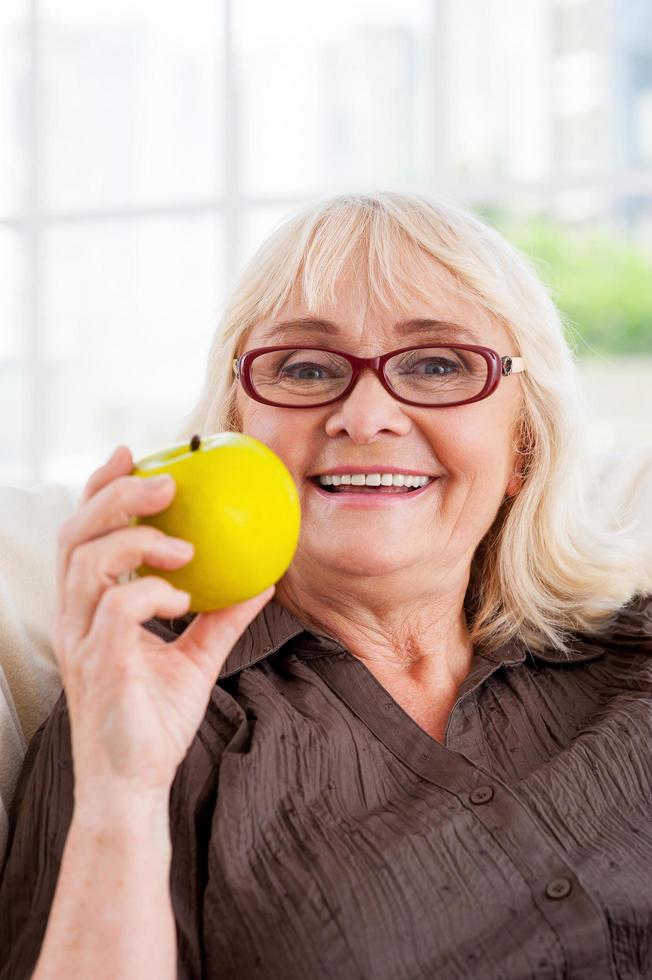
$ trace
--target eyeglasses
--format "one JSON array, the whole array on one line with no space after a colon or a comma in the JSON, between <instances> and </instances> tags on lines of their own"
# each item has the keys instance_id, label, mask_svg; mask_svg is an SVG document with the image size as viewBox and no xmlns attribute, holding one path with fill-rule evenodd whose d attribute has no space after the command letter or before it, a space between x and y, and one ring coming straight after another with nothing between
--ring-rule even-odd
<instances>
[{"instance_id":1,"label":"eyeglasses","mask_svg":"<svg viewBox=\"0 0 652 980\"><path fill-rule=\"evenodd\" d=\"M470 345L423 345L392 351L377 357L365 358L327 348L284 345L251 349L233 360L233 369L246 394L261 403L280 407L307 408L330 404L346 396L353 388L362 370L369 368L375 372L386 390L403 403L420 407L450 407L474 402L486 398L496 390L502 378L526 370L523 358L499 355L489 347Z\"/></svg>"}]
</instances>

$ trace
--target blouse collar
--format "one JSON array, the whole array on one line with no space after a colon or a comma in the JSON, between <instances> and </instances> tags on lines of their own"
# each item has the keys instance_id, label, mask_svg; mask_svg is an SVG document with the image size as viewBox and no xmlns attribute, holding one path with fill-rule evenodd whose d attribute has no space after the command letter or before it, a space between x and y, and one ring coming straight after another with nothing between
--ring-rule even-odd
<instances>
[{"instance_id":1,"label":"blouse collar","mask_svg":"<svg viewBox=\"0 0 652 980\"><path fill-rule=\"evenodd\" d=\"M575 633L570 642L570 653L566 655L552 649L539 652L529 651L522 642L512 639L495 651L479 654L492 662L504 666L517 664L524 661L528 655L543 663L568 665L598 659L614 644L637 645L652 650L652 594L637 597L617 612L609 630L600 634ZM231 651L221 669L218 680L228 677L271 656L297 635L304 633L310 638L313 651L317 653L347 653L346 648L331 636L305 625L290 612L272 598L248 626ZM195 617L195 612L176 619L164 619L157 617L145 623L146 627L169 641L180 635Z\"/></svg>"}]
</instances>

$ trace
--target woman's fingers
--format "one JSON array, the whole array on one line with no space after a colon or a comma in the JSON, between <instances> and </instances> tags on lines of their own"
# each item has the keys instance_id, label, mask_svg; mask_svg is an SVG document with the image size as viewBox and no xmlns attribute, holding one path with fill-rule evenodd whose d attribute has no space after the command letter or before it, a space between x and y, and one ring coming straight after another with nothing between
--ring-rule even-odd
<instances>
[{"instance_id":1,"label":"woman's fingers","mask_svg":"<svg viewBox=\"0 0 652 980\"><path fill-rule=\"evenodd\" d=\"M274 584L261 593L249 599L224 609L198 614L173 645L199 668L208 683L214 683L225 660L235 644L249 624L272 597L275 591Z\"/></svg>"},{"instance_id":2,"label":"woman's fingers","mask_svg":"<svg viewBox=\"0 0 652 980\"><path fill-rule=\"evenodd\" d=\"M67 633L72 638L81 639L90 631L95 611L103 592L117 584L118 576L135 569L144 563L155 567L174 569L182 567L192 559L194 550L191 543L185 550L178 550L176 546L177 540L150 526L140 525L134 527L124 528L83 543L72 550L64 581L63 607Z\"/></svg>"},{"instance_id":3,"label":"woman's fingers","mask_svg":"<svg viewBox=\"0 0 652 980\"><path fill-rule=\"evenodd\" d=\"M109 482L96 489L86 502L80 503L77 511L60 526L58 535L57 580L60 613L65 613L67 592L65 581L73 551L85 542L96 539L118 529L129 527L133 516L149 516L163 511L172 501L177 487L173 479L162 485L156 485L151 478L115 475Z\"/></svg>"},{"instance_id":4,"label":"woman's fingers","mask_svg":"<svg viewBox=\"0 0 652 980\"><path fill-rule=\"evenodd\" d=\"M80 498L80 503L85 503L99 490L118 476L127 473L131 473L133 469L133 461L130 450L124 446L118 446L107 462L93 472L87 482Z\"/></svg>"},{"instance_id":5,"label":"woman's fingers","mask_svg":"<svg viewBox=\"0 0 652 980\"><path fill-rule=\"evenodd\" d=\"M121 585L117 585L105 590L96 609L95 621L98 632L117 629L117 635L126 648L132 647L141 630L141 624L155 616L174 617L180 616L187 607L188 599L187 595L176 589L169 583L156 576L149 576Z\"/></svg>"},{"instance_id":6,"label":"woman's fingers","mask_svg":"<svg viewBox=\"0 0 652 980\"><path fill-rule=\"evenodd\" d=\"M77 535L69 535L69 531L87 503L97 492L121 475L133 472L133 462L130 450L124 446L118 446L107 462L94 471L89 477L80 497L77 508L74 514L59 526L58 539L57 569L56 575L59 613L63 608L63 583L65 571L71 549L81 540Z\"/></svg>"},{"instance_id":7,"label":"woman's fingers","mask_svg":"<svg viewBox=\"0 0 652 980\"><path fill-rule=\"evenodd\" d=\"M76 513L60 527L57 572L61 607L53 622L53 641L70 710L76 785L93 786L98 771L121 787L126 779L135 790L168 787L200 723L219 670L236 640L273 593L272 589L243 603L197 617L179 645L166 642L142 628L142 623L156 616L175 618L187 612L190 597L156 574L117 584L122 575L144 564L161 568L181 568L193 555L174 557L171 549L172 539L157 528L132 522L134 517L158 514L168 507L177 488L173 480L155 487L153 479L133 476L131 454L120 448L116 458L90 476Z\"/></svg>"},{"instance_id":8,"label":"woman's fingers","mask_svg":"<svg viewBox=\"0 0 652 980\"><path fill-rule=\"evenodd\" d=\"M67 624L62 628L65 632L65 644L60 658L64 683L69 694L75 688L84 693L84 677L97 677L103 674L115 685L117 676L124 681L122 670L125 657L131 661L127 666L142 670L142 664L137 664L141 656L139 647L141 624L155 616L175 618L187 611L188 597L158 576L149 576L125 584L112 586L104 591L94 612L92 627L86 642L77 642L70 636Z\"/></svg>"}]
</instances>

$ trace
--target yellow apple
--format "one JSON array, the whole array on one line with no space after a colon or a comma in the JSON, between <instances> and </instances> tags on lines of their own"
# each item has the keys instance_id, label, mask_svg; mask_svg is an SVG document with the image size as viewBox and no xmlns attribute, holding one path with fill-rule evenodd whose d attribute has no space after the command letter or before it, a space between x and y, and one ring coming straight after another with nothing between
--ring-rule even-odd
<instances>
[{"instance_id":1,"label":"yellow apple","mask_svg":"<svg viewBox=\"0 0 652 980\"><path fill-rule=\"evenodd\" d=\"M140 459L131 474L145 478L167 473L175 479L176 491L169 506L158 514L132 517L130 524L149 524L172 536L191 541L196 552L187 564L176 570L159 569L143 563L136 571L139 576L154 574L191 594L189 611L201 612L224 608L254 596L279 580L292 562L299 539L301 515L299 496L295 482L282 460L266 445L253 437L237 432L222 432L202 438L193 436L191 441L177 444Z\"/></svg>"}]
</instances>

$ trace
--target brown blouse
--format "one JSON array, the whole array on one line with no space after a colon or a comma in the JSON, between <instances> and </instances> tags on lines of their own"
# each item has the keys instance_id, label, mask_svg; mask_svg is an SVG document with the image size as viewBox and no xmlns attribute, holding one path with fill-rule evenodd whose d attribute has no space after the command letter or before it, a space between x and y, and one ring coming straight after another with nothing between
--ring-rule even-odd
<instances>
[{"instance_id":1,"label":"brown blouse","mask_svg":"<svg viewBox=\"0 0 652 980\"><path fill-rule=\"evenodd\" d=\"M652 598L649 594L622 608L606 638L575 634L572 663L551 652L535 656L515 641L491 656L477 652L451 712L443 744L430 737L399 706L359 659L327 635L310 631L274 600L264 608L231 652L216 683L206 715L172 786L170 808L173 849L171 888L178 929L178 976L184 978L291 980L527 980L639 980L652 977ZM38 956L72 811L73 781L68 716L63 696L29 746L12 815L12 833L0 891L0 978L10 980L29 978ZM193 614L178 620L150 619L147 628L172 641Z\"/></svg>"}]
</instances>

